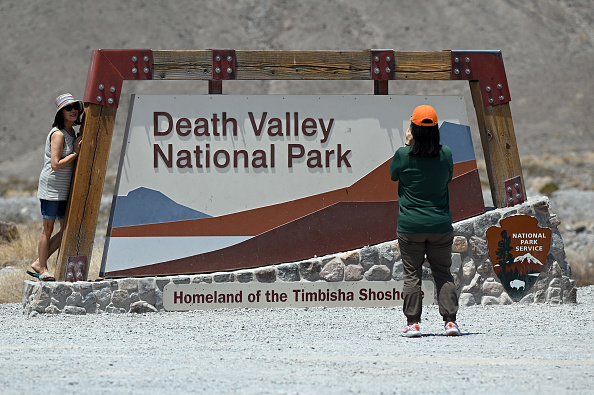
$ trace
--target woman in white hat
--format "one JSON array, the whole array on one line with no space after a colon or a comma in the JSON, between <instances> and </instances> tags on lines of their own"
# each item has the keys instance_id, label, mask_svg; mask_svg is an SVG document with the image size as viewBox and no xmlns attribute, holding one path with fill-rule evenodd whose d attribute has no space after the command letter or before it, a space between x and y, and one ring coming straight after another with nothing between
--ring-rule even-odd
<instances>
[{"instance_id":1,"label":"woman in white hat","mask_svg":"<svg viewBox=\"0 0 594 395\"><path fill-rule=\"evenodd\" d=\"M78 155L80 149L82 138L76 136L75 126L80 124L83 111L83 103L79 100L75 100L71 94L67 93L59 96L56 100L56 112L52 128L47 137L45 145L44 162L39 179L38 194L40 201L43 220L43 226L38 244L38 259L31 265L32 271L26 272L42 281L55 281L54 277L49 273L47 266L47 260L58 248L61 244L67 200L69 195L72 175L74 167L74 162ZM56 219L60 219L60 231L51 237Z\"/></svg>"}]
</instances>

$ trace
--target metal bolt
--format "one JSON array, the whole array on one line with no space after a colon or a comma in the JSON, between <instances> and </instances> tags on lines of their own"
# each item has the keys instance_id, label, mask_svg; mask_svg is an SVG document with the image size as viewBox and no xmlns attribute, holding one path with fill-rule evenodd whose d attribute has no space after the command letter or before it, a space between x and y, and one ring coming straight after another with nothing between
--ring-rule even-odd
<instances>
[{"instance_id":1,"label":"metal bolt","mask_svg":"<svg viewBox=\"0 0 594 395\"><path fill-rule=\"evenodd\" d=\"M148 56L144 56L144 58L143 58L145 62L148 62L149 61L149 57Z\"/></svg>"},{"instance_id":2,"label":"metal bolt","mask_svg":"<svg viewBox=\"0 0 594 395\"><path fill-rule=\"evenodd\" d=\"M218 66L215 70L216 73L220 73L221 71L221 70Z\"/></svg>"},{"instance_id":3,"label":"metal bolt","mask_svg":"<svg viewBox=\"0 0 594 395\"><path fill-rule=\"evenodd\" d=\"M466 74L470 74L471 72L471 70L467 68L465 71Z\"/></svg>"},{"instance_id":4,"label":"metal bolt","mask_svg":"<svg viewBox=\"0 0 594 395\"><path fill-rule=\"evenodd\" d=\"M116 90L117 89L113 86L112 87L111 85L110 90L113 94Z\"/></svg>"},{"instance_id":5,"label":"metal bolt","mask_svg":"<svg viewBox=\"0 0 594 395\"><path fill-rule=\"evenodd\" d=\"M227 73L230 74L233 72L232 68L227 68Z\"/></svg>"},{"instance_id":6,"label":"metal bolt","mask_svg":"<svg viewBox=\"0 0 594 395\"><path fill-rule=\"evenodd\" d=\"M499 98L500 101L504 101L505 99L506 98L502 95L500 95Z\"/></svg>"},{"instance_id":7,"label":"metal bolt","mask_svg":"<svg viewBox=\"0 0 594 395\"><path fill-rule=\"evenodd\" d=\"M148 74L150 70L148 69L150 68L146 67L144 69L144 73L147 73Z\"/></svg>"},{"instance_id":8,"label":"metal bolt","mask_svg":"<svg viewBox=\"0 0 594 395\"><path fill-rule=\"evenodd\" d=\"M513 203L514 200L513 197L511 197L508 199L510 203Z\"/></svg>"},{"instance_id":9,"label":"metal bolt","mask_svg":"<svg viewBox=\"0 0 594 395\"><path fill-rule=\"evenodd\" d=\"M517 190L518 189L520 188L520 185L517 183L515 183L514 186Z\"/></svg>"},{"instance_id":10,"label":"metal bolt","mask_svg":"<svg viewBox=\"0 0 594 395\"><path fill-rule=\"evenodd\" d=\"M379 74L380 73L380 69L378 68L374 68L374 72L375 74Z\"/></svg>"},{"instance_id":11,"label":"metal bolt","mask_svg":"<svg viewBox=\"0 0 594 395\"><path fill-rule=\"evenodd\" d=\"M215 59L218 63L221 59L221 57L217 55L215 58Z\"/></svg>"},{"instance_id":12,"label":"metal bolt","mask_svg":"<svg viewBox=\"0 0 594 395\"><path fill-rule=\"evenodd\" d=\"M459 58L457 57L455 57L454 60L455 63L458 63L459 62Z\"/></svg>"},{"instance_id":13,"label":"metal bolt","mask_svg":"<svg viewBox=\"0 0 594 395\"><path fill-rule=\"evenodd\" d=\"M104 89L104 85L102 84L99 85L99 90L103 90Z\"/></svg>"},{"instance_id":14,"label":"metal bolt","mask_svg":"<svg viewBox=\"0 0 594 395\"><path fill-rule=\"evenodd\" d=\"M497 87L497 88L501 90L503 88L502 84L498 84Z\"/></svg>"},{"instance_id":15,"label":"metal bolt","mask_svg":"<svg viewBox=\"0 0 594 395\"><path fill-rule=\"evenodd\" d=\"M133 56L132 59L133 62L137 62L137 57L135 56Z\"/></svg>"},{"instance_id":16,"label":"metal bolt","mask_svg":"<svg viewBox=\"0 0 594 395\"><path fill-rule=\"evenodd\" d=\"M508 192L512 192L512 187L510 186L508 186L507 189Z\"/></svg>"},{"instance_id":17,"label":"metal bolt","mask_svg":"<svg viewBox=\"0 0 594 395\"><path fill-rule=\"evenodd\" d=\"M137 72L137 68L133 68L132 71L133 74L136 74Z\"/></svg>"},{"instance_id":18,"label":"metal bolt","mask_svg":"<svg viewBox=\"0 0 594 395\"><path fill-rule=\"evenodd\" d=\"M232 61L232 56L227 56L227 61L230 62Z\"/></svg>"},{"instance_id":19,"label":"metal bolt","mask_svg":"<svg viewBox=\"0 0 594 395\"><path fill-rule=\"evenodd\" d=\"M101 96L97 96L97 98L96 98L98 102L101 102L102 101L102 97Z\"/></svg>"},{"instance_id":20,"label":"metal bolt","mask_svg":"<svg viewBox=\"0 0 594 395\"><path fill-rule=\"evenodd\" d=\"M489 103L493 104L494 103L494 99L492 98L490 98L488 99Z\"/></svg>"},{"instance_id":21,"label":"metal bolt","mask_svg":"<svg viewBox=\"0 0 594 395\"><path fill-rule=\"evenodd\" d=\"M464 60L466 60L466 63L470 63L470 58L468 57Z\"/></svg>"},{"instance_id":22,"label":"metal bolt","mask_svg":"<svg viewBox=\"0 0 594 395\"><path fill-rule=\"evenodd\" d=\"M519 193L517 193L516 196L517 199L521 199L522 197L523 196Z\"/></svg>"},{"instance_id":23,"label":"metal bolt","mask_svg":"<svg viewBox=\"0 0 594 395\"><path fill-rule=\"evenodd\" d=\"M391 70L388 66L386 69L386 73L390 73L391 71Z\"/></svg>"},{"instance_id":24,"label":"metal bolt","mask_svg":"<svg viewBox=\"0 0 594 395\"><path fill-rule=\"evenodd\" d=\"M379 62L379 56L375 56L374 58L375 62Z\"/></svg>"},{"instance_id":25,"label":"metal bolt","mask_svg":"<svg viewBox=\"0 0 594 395\"><path fill-rule=\"evenodd\" d=\"M390 62L391 61L391 57L389 56L387 56L386 59L387 62Z\"/></svg>"},{"instance_id":26,"label":"metal bolt","mask_svg":"<svg viewBox=\"0 0 594 395\"><path fill-rule=\"evenodd\" d=\"M113 99L111 98L109 98L108 101L109 104L113 104Z\"/></svg>"},{"instance_id":27,"label":"metal bolt","mask_svg":"<svg viewBox=\"0 0 594 395\"><path fill-rule=\"evenodd\" d=\"M459 69L455 69L454 72L455 74L459 74L460 72L460 70Z\"/></svg>"},{"instance_id":28,"label":"metal bolt","mask_svg":"<svg viewBox=\"0 0 594 395\"><path fill-rule=\"evenodd\" d=\"M489 86L487 86L486 89L487 92L490 92L491 91L491 87Z\"/></svg>"}]
</instances>

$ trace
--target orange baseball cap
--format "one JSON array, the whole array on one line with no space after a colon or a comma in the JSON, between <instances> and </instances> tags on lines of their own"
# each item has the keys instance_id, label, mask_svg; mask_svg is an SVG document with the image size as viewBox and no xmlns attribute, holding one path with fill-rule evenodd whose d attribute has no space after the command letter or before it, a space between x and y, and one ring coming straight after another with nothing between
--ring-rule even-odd
<instances>
[{"instance_id":1,"label":"orange baseball cap","mask_svg":"<svg viewBox=\"0 0 594 395\"><path fill-rule=\"evenodd\" d=\"M428 105L421 105L416 107L411 118L411 120L415 125L420 126L434 126L438 125L438 120L437 115L435 110L432 106Z\"/></svg>"}]
</instances>

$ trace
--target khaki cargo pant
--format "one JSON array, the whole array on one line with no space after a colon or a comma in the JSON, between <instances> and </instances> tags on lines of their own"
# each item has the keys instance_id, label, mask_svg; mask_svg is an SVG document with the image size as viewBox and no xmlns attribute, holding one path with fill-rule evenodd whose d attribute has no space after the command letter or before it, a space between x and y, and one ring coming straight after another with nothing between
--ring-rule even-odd
<instances>
[{"instance_id":1,"label":"khaki cargo pant","mask_svg":"<svg viewBox=\"0 0 594 395\"><path fill-rule=\"evenodd\" d=\"M445 321L456 321L456 314L458 310L458 299L454 282L450 271L453 236L453 232L443 233L410 233L398 232L398 238L404 269L404 300L403 311L409 323L420 322L422 310L422 296L421 289L422 267L426 255L432 271L436 287L439 311Z\"/></svg>"}]
</instances>

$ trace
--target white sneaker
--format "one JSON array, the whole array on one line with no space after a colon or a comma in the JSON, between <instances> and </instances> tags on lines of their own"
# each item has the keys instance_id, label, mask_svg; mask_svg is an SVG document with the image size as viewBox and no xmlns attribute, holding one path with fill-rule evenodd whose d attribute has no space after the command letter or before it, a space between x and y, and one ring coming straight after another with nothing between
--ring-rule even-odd
<instances>
[{"instance_id":1,"label":"white sneaker","mask_svg":"<svg viewBox=\"0 0 594 395\"><path fill-rule=\"evenodd\" d=\"M458 326L456 322L450 322L452 321L445 323L444 327L446 336L459 336L462 334L461 333Z\"/></svg>"},{"instance_id":2,"label":"white sneaker","mask_svg":"<svg viewBox=\"0 0 594 395\"><path fill-rule=\"evenodd\" d=\"M420 327L418 323L415 323L410 325L406 325L400 332L400 336L412 338L410 337L421 337Z\"/></svg>"}]
</instances>

